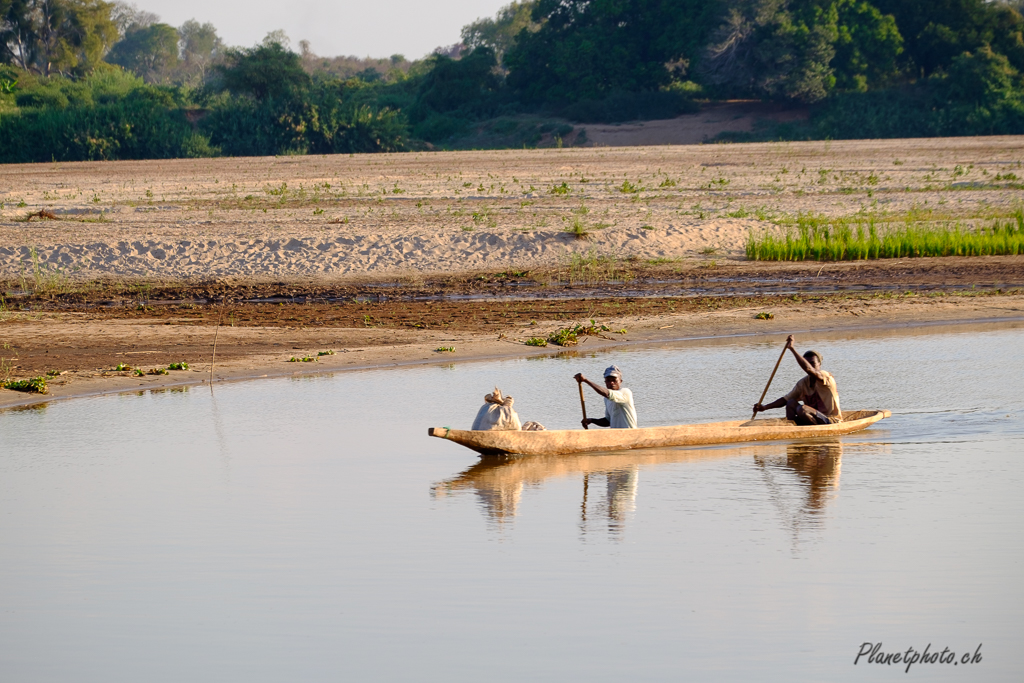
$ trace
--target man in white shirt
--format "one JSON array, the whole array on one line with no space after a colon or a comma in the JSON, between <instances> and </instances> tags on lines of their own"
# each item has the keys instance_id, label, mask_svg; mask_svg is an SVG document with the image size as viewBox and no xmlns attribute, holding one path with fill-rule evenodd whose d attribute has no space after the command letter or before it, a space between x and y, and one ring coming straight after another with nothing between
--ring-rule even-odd
<instances>
[{"instance_id":1,"label":"man in white shirt","mask_svg":"<svg viewBox=\"0 0 1024 683\"><path fill-rule=\"evenodd\" d=\"M606 369L604 373L604 386L597 385L586 378L580 373L573 376L579 384L586 383L605 398L606 416L598 419L586 418L581 422L585 429L590 424L606 427L622 429L637 429L637 419L631 390L627 388L622 388L622 375L619 369L613 365Z\"/></svg>"}]
</instances>

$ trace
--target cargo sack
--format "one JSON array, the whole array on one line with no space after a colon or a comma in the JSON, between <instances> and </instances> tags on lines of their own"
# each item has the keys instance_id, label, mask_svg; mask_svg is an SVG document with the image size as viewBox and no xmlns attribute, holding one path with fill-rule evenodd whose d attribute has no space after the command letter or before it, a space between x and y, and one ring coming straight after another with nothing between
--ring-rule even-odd
<instances>
[{"instance_id":1,"label":"cargo sack","mask_svg":"<svg viewBox=\"0 0 1024 683\"><path fill-rule=\"evenodd\" d=\"M479 410L473 423L472 430L477 431L506 430L520 430L521 426L520 418L512 407L514 400L511 396L503 397L499 389L495 387L493 394L487 394L484 398L485 403Z\"/></svg>"},{"instance_id":2,"label":"cargo sack","mask_svg":"<svg viewBox=\"0 0 1024 683\"><path fill-rule=\"evenodd\" d=\"M528 421L522 425L521 431L545 431L546 429L543 425L537 422L533 421Z\"/></svg>"}]
</instances>

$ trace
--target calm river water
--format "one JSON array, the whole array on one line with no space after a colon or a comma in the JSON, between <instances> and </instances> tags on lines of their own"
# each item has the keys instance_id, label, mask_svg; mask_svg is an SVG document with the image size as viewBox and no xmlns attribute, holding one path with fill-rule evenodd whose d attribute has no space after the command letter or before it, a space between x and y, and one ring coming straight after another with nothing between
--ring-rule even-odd
<instances>
[{"instance_id":1,"label":"calm river water","mask_svg":"<svg viewBox=\"0 0 1024 683\"><path fill-rule=\"evenodd\" d=\"M36 409L0 412L0 679L6 683L157 681L743 681L1018 680L1024 664L1024 328L1005 325L798 338L799 349L816 348L838 380L844 409L889 408L893 417L862 433L827 441L611 454L487 463L455 444L425 436L428 426L469 427L483 396L495 385L515 397L519 416L557 428L579 426L575 371L598 377L606 364L619 364L635 395L641 426L747 418L782 345L740 340L621 349L597 354L379 370L67 401ZM881 653L920 651L980 654L981 662L888 665L855 660L864 643L882 643ZM801 374L787 359L766 401L784 394ZM587 406L594 415L601 401L591 392Z\"/></svg>"}]
</instances>

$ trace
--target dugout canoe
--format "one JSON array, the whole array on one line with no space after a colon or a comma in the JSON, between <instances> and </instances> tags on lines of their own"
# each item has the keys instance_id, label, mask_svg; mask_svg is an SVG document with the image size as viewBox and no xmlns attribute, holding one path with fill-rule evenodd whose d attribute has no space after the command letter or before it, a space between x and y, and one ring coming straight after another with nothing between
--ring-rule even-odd
<instances>
[{"instance_id":1,"label":"dugout canoe","mask_svg":"<svg viewBox=\"0 0 1024 683\"><path fill-rule=\"evenodd\" d=\"M441 427L430 428L427 435L453 441L484 455L549 455L714 444L827 437L847 434L861 430L880 420L892 416L889 410L844 411L844 420L838 424L799 426L786 419L768 419L695 424L631 429L612 429L525 431L484 431L458 430Z\"/></svg>"}]
</instances>

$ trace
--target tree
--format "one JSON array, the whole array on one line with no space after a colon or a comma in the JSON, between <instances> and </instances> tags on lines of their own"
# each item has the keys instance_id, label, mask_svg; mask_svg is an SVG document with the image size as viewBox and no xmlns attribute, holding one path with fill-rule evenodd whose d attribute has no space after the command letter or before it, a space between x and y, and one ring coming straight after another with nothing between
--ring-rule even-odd
<instances>
[{"instance_id":1,"label":"tree","mask_svg":"<svg viewBox=\"0 0 1024 683\"><path fill-rule=\"evenodd\" d=\"M235 94L247 95L259 101L284 98L307 89L311 83L309 75L303 70L300 56L274 41L265 42L252 48L231 49L225 52L225 63L215 67L221 76L225 88Z\"/></svg>"},{"instance_id":2,"label":"tree","mask_svg":"<svg viewBox=\"0 0 1024 683\"><path fill-rule=\"evenodd\" d=\"M905 65L922 77L949 69L954 59L966 51L975 51L988 44L994 52L1005 55L1016 69L1024 71L1024 17L1009 3L980 0L871 0L882 13L893 15L905 42Z\"/></svg>"},{"instance_id":3,"label":"tree","mask_svg":"<svg viewBox=\"0 0 1024 683\"><path fill-rule=\"evenodd\" d=\"M92 70L118 37L117 28L111 17L113 5L99 0L0 0L0 50L3 60L26 70L45 76L57 73L64 75L81 75Z\"/></svg>"},{"instance_id":4,"label":"tree","mask_svg":"<svg viewBox=\"0 0 1024 683\"><path fill-rule=\"evenodd\" d=\"M128 30L123 39L114 45L107 57L107 62L124 67L151 83L165 83L179 64L179 32L172 26L162 23L154 23L144 27L133 26Z\"/></svg>"},{"instance_id":5,"label":"tree","mask_svg":"<svg viewBox=\"0 0 1024 683\"><path fill-rule=\"evenodd\" d=\"M717 0L538 0L532 15L532 22L541 26L538 31L521 30L504 60L509 70L508 83L526 102L566 103L586 99L601 99L615 92L633 92L655 90L671 81L673 77L666 64L676 64L678 75L698 55L712 26L719 20L722 3Z\"/></svg>"},{"instance_id":6,"label":"tree","mask_svg":"<svg viewBox=\"0 0 1024 683\"><path fill-rule=\"evenodd\" d=\"M182 70L186 78L201 82L205 81L208 70L220 56L223 50L223 44L212 23L199 24L196 20L192 19L185 22L178 30L182 61Z\"/></svg>"},{"instance_id":7,"label":"tree","mask_svg":"<svg viewBox=\"0 0 1024 683\"><path fill-rule=\"evenodd\" d=\"M838 12L834 4L822 7L810 2L798 3L785 0L744 0L731 8L725 22L715 34L714 41L707 49L702 65L702 72L708 82L725 88L728 92L772 98L785 98L811 102L823 99L836 83L830 64L835 55L835 43L838 38Z\"/></svg>"},{"instance_id":8,"label":"tree","mask_svg":"<svg viewBox=\"0 0 1024 683\"><path fill-rule=\"evenodd\" d=\"M504 54L515 44L518 34L524 30L535 33L542 25L532 20L532 14L538 0L525 0L521 2L514 2L500 9L494 19L482 18L464 27L461 32L462 43L470 50L480 47L486 47L494 52L497 62L501 65Z\"/></svg>"},{"instance_id":9,"label":"tree","mask_svg":"<svg viewBox=\"0 0 1024 683\"><path fill-rule=\"evenodd\" d=\"M160 22L160 17L156 14L139 9L136 5L118 1L113 3L113 7L111 13L111 17L117 28L120 36L124 36L130 28L141 28Z\"/></svg>"},{"instance_id":10,"label":"tree","mask_svg":"<svg viewBox=\"0 0 1024 683\"><path fill-rule=\"evenodd\" d=\"M862 91L886 85L895 80L899 72L898 58L903 51L903 38L899 31L893 16L883 14L870 3L863 0L840 0L836 3L838 11L837 38L835 45L836 54L831 64L836 76L836 85L839 90Z\"/></svg>"}]
</instances>

